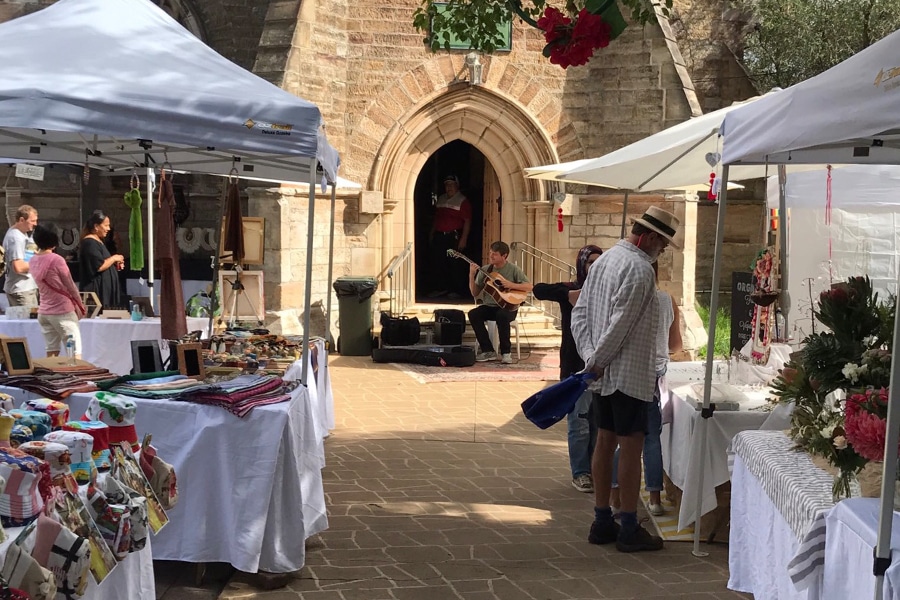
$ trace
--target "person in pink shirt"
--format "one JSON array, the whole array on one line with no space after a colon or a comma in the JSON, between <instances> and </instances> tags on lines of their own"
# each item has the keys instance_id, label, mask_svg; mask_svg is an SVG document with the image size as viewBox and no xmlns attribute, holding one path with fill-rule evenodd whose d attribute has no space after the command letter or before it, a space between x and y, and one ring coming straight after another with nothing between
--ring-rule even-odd
<instances>
[{"instance_id":1,"label":"person in pink shirt","mask_svg":"<svg viewBox=\"0 0 900 600\"><path fill-rule=\"evenodd\" d=\"M61 345L71 336L74 340L76 357L81 355L81 341L78 319L86 313L86 309L80 298L80 294L63 257L53 252L59 243L58 235L50 227L39 225L34 228L33 239L38 249L29 262L29 269L38 286L39 296L38 320L45 340L47 356L59 356Z\"/></svg>"}]
</instances>

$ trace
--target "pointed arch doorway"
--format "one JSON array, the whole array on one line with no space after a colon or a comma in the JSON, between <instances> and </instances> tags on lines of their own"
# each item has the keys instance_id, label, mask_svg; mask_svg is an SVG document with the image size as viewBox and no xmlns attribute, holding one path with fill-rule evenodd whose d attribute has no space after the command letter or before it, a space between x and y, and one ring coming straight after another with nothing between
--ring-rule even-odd
<instances>
[{"instance_id":1,"label":"pointed arch doorway","mask_svg":"<svg viewBox=\"0 0 900 600\"><path fill-rule=\"evenodd\" d=\"M470 202L472 209L472 223L466 246L462 253L481 265L491 243L500 238L501 224L500 185L496 174L489 160L473 145L461 140L454 140L438 148L426 161L416 179L413 206L414 215L416 280L415 297L417 302L472 303L467 288L468 265L464 260L443 258L440 251L436 252L430 239L437 198L444 193L443 179L449 174L458 177L461 191Z\"/></svg>"}]
</instances>

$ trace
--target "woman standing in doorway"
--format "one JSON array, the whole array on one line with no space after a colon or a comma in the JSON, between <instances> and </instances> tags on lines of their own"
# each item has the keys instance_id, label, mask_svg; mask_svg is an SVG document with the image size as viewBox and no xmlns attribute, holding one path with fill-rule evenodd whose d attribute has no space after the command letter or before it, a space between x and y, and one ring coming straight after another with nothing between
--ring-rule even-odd
<instances>
[{"instance_id":1,"label":"woman standing in doorway","mask_svg":"<svg viewBox=\"0 0 900 600\"><path fill-rule=\"evenodd\" d=\"M80 274L80 290L95 292L104 308L122 308L122 300L117 270L124 267L124 257L120 254L110 254L104 243L106 237L110 230L110 220L101 210L95 210L88 219L82 231L82 236L79 252Z\"/></svg>"}]
</instances>

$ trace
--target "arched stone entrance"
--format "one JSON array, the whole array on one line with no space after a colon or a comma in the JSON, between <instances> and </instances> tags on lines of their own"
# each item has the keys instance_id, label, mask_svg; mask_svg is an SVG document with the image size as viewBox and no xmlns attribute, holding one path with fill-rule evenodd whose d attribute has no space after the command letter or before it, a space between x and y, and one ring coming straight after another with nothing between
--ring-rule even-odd
<instances>
[{"instance_id":1,"label":"arched stone entrance","mask_svg":"<svg viewBox=\"0 0 900 600\"><path fill-rule=\"evenodd\" d=\"M456 140L466 142L482 153L493 168L503 205L500 236L504 241L523 241L533 244L540 243L550 210L545 186L541 182L527 179L523 171L525 167L558 162L558 156L548 133L540 123L513 101L496 92L477 86L460 83L419 103L389 131L382 144L369 181L369 189L383 191L385 212L382 223L382 264L386 264L404 248L407 242L415 242L414 201L416 181L427 160L441 147ZM541 206L546 207L540 216L534 209Z\"/></svg>"}]
</instances>

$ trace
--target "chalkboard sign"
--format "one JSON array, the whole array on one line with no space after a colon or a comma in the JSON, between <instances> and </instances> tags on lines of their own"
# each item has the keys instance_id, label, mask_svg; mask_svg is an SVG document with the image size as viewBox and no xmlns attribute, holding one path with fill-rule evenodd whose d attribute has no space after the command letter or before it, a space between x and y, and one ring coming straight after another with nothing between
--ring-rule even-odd
<instances>
[{"instance_id":1,"label":"chalkboard sign","mask_svg":"<svg viewBox=\"0 0 900 600\"><path fill-rule=\"evenodd\" d=\"M751 339L752 331L751 324L754 311L756 305L750 300L750 295L754 288L753 274L748 272L732 272L731 320L731 349L739 350Z\"/></svg>"}]
</instances>

